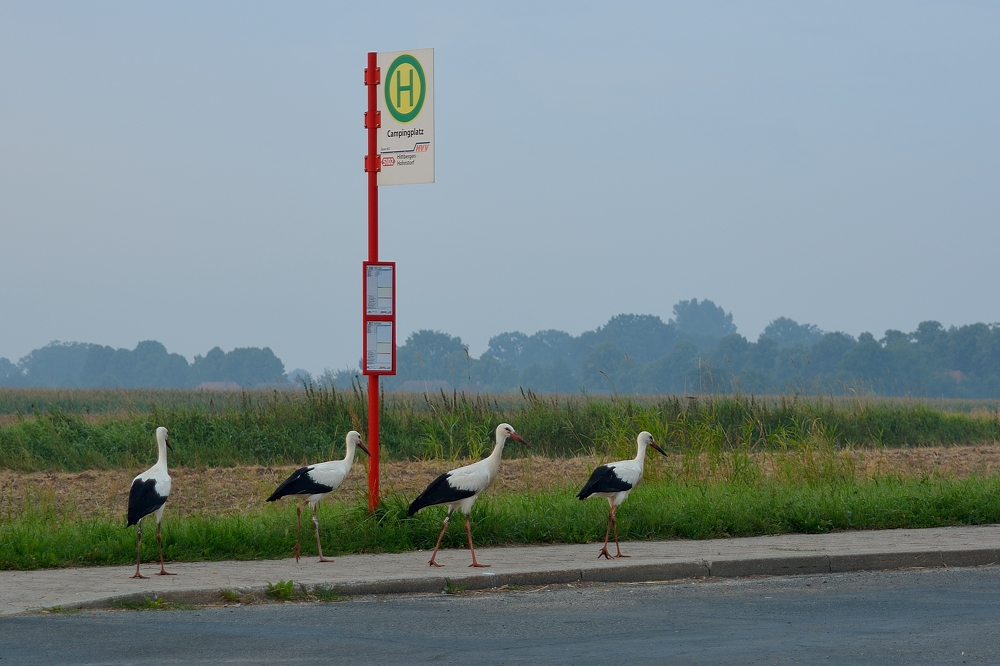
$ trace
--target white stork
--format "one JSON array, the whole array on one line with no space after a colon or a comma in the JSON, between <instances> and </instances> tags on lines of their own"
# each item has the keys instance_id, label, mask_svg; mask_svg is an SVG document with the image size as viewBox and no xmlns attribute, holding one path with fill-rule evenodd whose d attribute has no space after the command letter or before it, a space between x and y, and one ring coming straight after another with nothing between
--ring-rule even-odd
<instances>
[{"instance_id":1,"label":"white stork","mask_svg":"<svg viewBox=\"0 0 1000 666\"><path fill-rule=\"evenodd\" d=\"M319 463L297 469L265 500L271 502L285 496L293 496L305 499L297 508L297 539L292 553L298 563L300 556L301 509L307 504L311 506L319 556L319 562L334 562L323 555L320 539L317 506L318 502L338 488L345 479L352 466L356 448L360 447L366 454L371 455L362 441L360 433L352 430L346 435L346 453L344 459Z\"/></svg>"},{"instance_id":2,"label":"white stork","mask_svg":"<svg viewBox=\"0 0 1000 666\"><path fill-rule=\"evenodd\" d=\"M167 427L157 427L156 434L158 449L158 458L156 464L133 479L129 494L127 516L127 526L137 525L137 566L135 574L130 578L149 578L140 574L142 531L141 522L144 517L154 512L157 525L157 539L161 569L157 575L176 575L165 571L163 557L160 525L164 506L171 490L171 478L168 473L166 456L167 448L172 449L169 441Z\"/></svg>"},{"instance_id":3,"label":"white stork","mask_svg":"<svg viewBox=\"0 0 1000 666\"><path fill-rule=\"evenodd\" d=\"M616 509L627 497L632 489L638 484L643 472L646 447L651 446L662 454L666 455L649 432L643 431L637 437L638 452L634 459L609 463L596 468L583 488L578 494L578 498L582 500L595 496L607 498L610 508L604 545L598 556L612 559L607 548L610 532L613 525L617 552L616 557L630 557L621 553L617 534Z\"/></svg>"},{"instance_id":4,"label":"white stork","mask_svg":"<svg viewBox=\"0 0 1000 666\"><path fill-rule=\"evenodd\" d=\"M497 474L502 453L506 439L510 438L529 446L527 442L519 436L509 424L503 423L497 427L495 434L495 446L490 456L480 461L440 475L410 504L408 511L409 517L425 507L444 504L448 505L448 511L429 563L430 566L442 567L435 560L443 535L456 508L460 509L465 515L465 524L472 561L471 567L486 567L491 566L478 563L474 552L469 515L477 496L488 487Z\"/></svg>"}]
</instances>

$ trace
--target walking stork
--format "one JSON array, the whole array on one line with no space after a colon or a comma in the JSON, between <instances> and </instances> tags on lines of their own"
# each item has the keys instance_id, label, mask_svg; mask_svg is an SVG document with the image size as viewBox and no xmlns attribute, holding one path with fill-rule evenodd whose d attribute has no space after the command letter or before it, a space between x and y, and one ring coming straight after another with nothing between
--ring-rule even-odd
<instances>
[{"instance_id":1,"label":"walking stork","mask_svg":"<svg viewBox=\"0 0 1000 666\"><path fill-rule=\"evenodd\" d=\"M346 450L344 459L319 463L297 469L265 500L271 502L285 496L292 496L305 499L297 508L297 538L293 553L297 563L300 558L301 509L307 504L312 507L316 539L320 562L334 562L323 555L320 538L317 511L317 503L338 488L345 479L352 466L357 446L368 455L371 455L362 441L360 433L352 430L346 436Z\"/></svg>"},{"instance_id":2,"label":"walking stork","mask_svg":"<svg viewBox=\"0 0 1000 666\"><path fill-rule=\"evenodd\" d=\"M609 536L613 525L617 553L615 557L630 557L621 553L617 535L616 508L626 499L633 488L638 484L643 472L646 447L651 446L662 454L666 455L649 432L643 431L637 437L638 452L635 459L608 463L596 468L583 488L578 494L578 498L582 500L594 496L607 498L610 506L606 535L603 547L598 556L612 559L607 549Z\"/></svg>"},{"instance_id":3,"label":"walking stork","mask_svg":"<svg viewBox=\"0 0 1000 666\"><path fill-rule=\"evenodd\" d=\"M488 487L497 474L502 453L506 439L510 438L526 445L531 446L516 433L511 425L502 422L495 431L495 446L490 456L480 461L445 473L436 478L411 504L408 511L409 516L428 506L447 504L448 511L428 565L442 567L435 560L440 544L453 512L459 508L465 515L465 524L472 561L471 567L487 567L491 565L479 564L474 551L469 514L478 495Z\"/></svg>"},{"instance_id":4,"label":"walking stork","mask_svg":"<svg viewBox=\"0 0 1000 666\"><path fill-rule=\"evenodd\" d=\"M157 528L156 532L161 570L157 575L176 575L165 571L162 548L162 542L160 525L164 506L171 490L171 479L167 470L166 452L168 447L173 451L169 441L167 427L157 427L156 434L158 449L158 458L156 464L133 479L129 494L127 513L127 527L137 524L137 559L136 572L130 578L149 578L140 574L142 531L141 520L148 515L155 512Z\"/></svg>"}]
</instances>

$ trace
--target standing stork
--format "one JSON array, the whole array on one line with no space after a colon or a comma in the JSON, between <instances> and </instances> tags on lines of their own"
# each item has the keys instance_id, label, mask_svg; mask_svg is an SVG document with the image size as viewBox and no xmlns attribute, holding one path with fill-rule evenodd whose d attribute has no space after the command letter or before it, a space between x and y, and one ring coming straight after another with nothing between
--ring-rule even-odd
<instances>
[{"instance_id":1,"label":"standing stork","mask_svg":"<svg viewBox=\"0 0 1000 666\"><path fill-rule=\"evenodd\" d=\"M137 564L135 573L131 578L149 578L140 574L139 567L141 559L142 528L141 521L147 515L155 513L157 528L156 532L161 570L157 575L176 575L165 571L162 548L162 542L160 525L164 506L171 490L171 478L168 473L166 456L167 448L172 449L169 441L167 427L157 427L156 434L158 449L158 458L156 464L133 479L129 494L127 514L127 526L137 525Z\"/></svg>"},{"instance_id":2,"label":"standing stork","mask_svg":"<svg viewBox=\"0 0 1000 666\"><path fill-rule=\"evenodd\" d=\"M610 533L613 525L617 553L615 557L630 557L621 553L617 534L616 509L627 497L632 489L638 484L643 472L646 447L651 446L662 454L666 455L649 432L643 431L637 437L638 452L634 459L609 463L596 468L583 488L577 495L580 500L595 496L607 498L610 508L605 540L599 555L611 560L607 547Z\"/></svg>"},{"instance_id":3,"label":"standing stork","mask_svg":"<svg viewBox=\"0 0 1000 666\"><path fill-rule=\"evenodd\" d=\"M338 488L345 479L352 466L357 446L370 456L370 453L362 441L360 433L352 430L346 436L346 450L344 459L319 463L296 469L265 501L272 502L284 496L293 496L305 499L297 508L297 538L293 553L297 563L300 558L301 509L307 504L311 506L319 556L319 562L334 562L323 555L320 538L317 511L317 503Z\"/></svg>"},{"instance_id":4,"label":"standing stork","mask_svg":"<svg viewBox=\"0 0 1000 666\"><path fill-rule=\"evenodd\" d=\"M519 436L509 424L501 423L495 431L495 446L490 456L480 461L445 473L436 478L409 506L408 517L425 507L444 504L448 505L448 511L429 563L430 566L442 567L435 560L440 544L453 512L458 507L465 515L465 524L472 561L471 567L486 567L491 566L478 563L473 546L469 514L474 503L479 494L488 487L497 474L502 453L506 439L510 438L529 446L527 442Z\"/></svg>"}]
</instances>

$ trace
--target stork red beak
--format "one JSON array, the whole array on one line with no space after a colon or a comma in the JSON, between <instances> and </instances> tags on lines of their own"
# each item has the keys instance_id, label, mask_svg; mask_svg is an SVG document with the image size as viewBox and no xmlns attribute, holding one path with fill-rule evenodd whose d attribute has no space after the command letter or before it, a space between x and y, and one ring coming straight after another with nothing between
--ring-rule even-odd
<instances>
[{"instance_id":1,"label":"stork red beak","mask_svg":"<svg viewBox=\"0 0 1000 666\"><path fill-rule=\"evenodd\" d=\"M667 455L665 451L654 441L651 441L650 445L656 450L665 456Z\"/></svg>"},{"instance_id":2,"label":"stork red beak","mask_svg":"<svg viewBox=\"0 0 1000 666\"><path fill-rule=\"evenodd\" d=\"M358 443L358 447L363 451L370 457L371 457L371 455L368 449L363 442L359 441Z\"/></svg>"},{"instance_id":3,"label":"stork red beak","mask_svg":"<svg viewBox=\"0 0 1000 666\"><path fill-rule=\"evenodd\" d=\"M530 443L525 440L521 437L515 432L511 432L509 436L510 438L515 440L528 447L531 448Z\"/></svg>"},{"instance_id":4,"label":"stork red beak","mask_svg":"<svg viewBox=\"0 0 1000 666\"><path fill-rule=\"evenodd\" d=\"M165 443L168 449L170 449L172 452L173 450L168 437L166 440L165 438Z\"/></svg>"}]
</instances>

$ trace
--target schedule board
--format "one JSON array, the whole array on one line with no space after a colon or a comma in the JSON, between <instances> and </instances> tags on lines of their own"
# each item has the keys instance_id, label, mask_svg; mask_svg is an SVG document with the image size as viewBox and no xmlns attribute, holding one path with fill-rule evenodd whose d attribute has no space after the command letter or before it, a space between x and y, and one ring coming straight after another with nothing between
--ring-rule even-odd
<instances>
[{"instance_id":1,"label":"schedule board","mask_svg":"<svg viewBox=\"0 0 1000 666\"><path fill-rule=\"evenodd\" d=\"M366 287L365 304L367 316L378 315L392 316L394 312L394 296L395 292L394 275L394 264L374 264L365 262L365 283Z\"/></svg>"},{"instance_id":2,"label":"schedule board","mask_svg":"<svg viewBox=\"0 0 1000 666\"><path fill-rule=\"evenodd\" d=\"M366 325L366 373L394 374L395 346L394 326L392 321L368 321Z\"/></svg>"},{"instance_id":3,"label":"schedule board","mask_svg":"<svg viewBox=\"0 0 1000 666\"><path fill-rule=\"evenodd\" d=\"M395 313L396 269L395 262L367 262L363 263L364 307L363 314L364 336L364 356L363 373L367 375L395 374L396 347L395 330Z\"/></svg>"}]
</instances>

